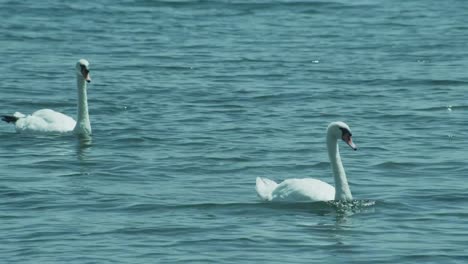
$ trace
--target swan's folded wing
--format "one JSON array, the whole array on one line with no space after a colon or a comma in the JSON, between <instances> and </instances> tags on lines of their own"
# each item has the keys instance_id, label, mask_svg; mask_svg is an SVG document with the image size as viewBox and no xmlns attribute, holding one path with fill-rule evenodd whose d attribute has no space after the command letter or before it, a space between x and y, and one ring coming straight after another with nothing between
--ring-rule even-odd
<instances>
[{"instance_id":1,"label":"swan's folded wing","mask_svg":"<svg viewBox=\"0 0 468 264\"><path fill-rule=\"evenodd\" d=\"M325 201L334 200L335 192L335 188L329 184L319 180L310 178L306 178L304 179L290 179L286 180L279 184L272 194L272 201L295 202L306 202Z\"/></svg>"},{"instance_id":2,"label":"swan's folded wing","mask_svg":"<svg viewBox=\"0 0 468 264\"><path fill-rule=\"evenodd\" d=\"M269 179L260 177L257 177L256 182L256 190L258 195L262 200L269 201L271 200L271 195L273 191L274 191L278 184L275 182Z\"/></svg>"},{"instance_id":3,"label":"swan's folded wing","mask_svg":"<svg viewBox=\"0 0 468 264\"><path fill-rule=\"evenodd\" d=\"M48 133L52 132L61 133L68 132L72 131L76 123L74 119L61 113L48 109L43 109L35 112L31 115L21 118L16 122L16 130L20 132L33 133Z\"/></svg>"}]
</instances>

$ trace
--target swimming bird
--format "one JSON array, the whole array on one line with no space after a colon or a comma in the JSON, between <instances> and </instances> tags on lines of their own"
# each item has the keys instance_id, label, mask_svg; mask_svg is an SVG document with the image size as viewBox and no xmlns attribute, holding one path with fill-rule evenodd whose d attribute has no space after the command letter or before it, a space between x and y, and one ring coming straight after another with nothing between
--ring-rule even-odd
<instances>
[{"instance_id":1,"label":"swimming bird","mask_svg":"<svg viewBox=\"0 0 468 264\"><path fill-rule=\"evenodd\" d=\"M338 200L341 201L352 201L352 196L339 152L338 141L340 138L354 150L358 150L352 139L352 134L348 125L343 122L331 122L327 129L326 140L328 152L335 183L335 187L320 180L311 178L295 179L289 179L285 180L279 184L267 178L257 177L256 182L256 190L258 195L262 200L269 201L292 202L309 202Z\"/></svg>"},{"instance_id":2,"label":"swimming bird","mask_svg":"<svg viewBox=\"0 0 468 264\"><path fill-rule=\"evenodd\" d=\"M19 112L16 112L12 115L6 115L2 116L2 120L8 123L14 123L17 132L24 133L65 133L72 132L81 135L87 135L91 134L91 128L88 110L87 93L87 83L91 83L91 79L88 60L80 59L76 64L76 71L78 91L77 122L71 117L56 111L49 109L43 109L36 111L30 115L25 115Z\"/></svg>"}]
</instances>

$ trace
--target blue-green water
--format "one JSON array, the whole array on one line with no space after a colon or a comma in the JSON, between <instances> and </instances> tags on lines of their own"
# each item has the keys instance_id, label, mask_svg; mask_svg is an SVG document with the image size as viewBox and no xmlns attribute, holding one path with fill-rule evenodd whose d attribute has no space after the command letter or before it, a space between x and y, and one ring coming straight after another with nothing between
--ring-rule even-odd
<instances>
[{"instance_id":1,"label":"blue-green water","mask_svg":"<svg viewBox=\"0 0 468 264\"><path fill-rule=\"evenodd\" d=\"M29 113L42 108L50 108L76 116L76 88L74 66L79 58L90 60L93 82L88 91L93 136L91 142L83 142L72 136L18 135L10 124L0 125L0 256L3 263L465 263L468 258L468 185L466 180L468 168L468 48L468 2L460 0L437 1L369 0L345 1L142 1L8 1L0 0L0 83L2 114ZM325 129L330 121L343 120L351 126L355 143L361 148L355 152L342 146L341 153L356 203L346 205L317 204L270 204L261 202L254 191L255 177L262 176L279 181L289 178L315 177L333 184L325 143Z\"/></svg>"}]
</instances>

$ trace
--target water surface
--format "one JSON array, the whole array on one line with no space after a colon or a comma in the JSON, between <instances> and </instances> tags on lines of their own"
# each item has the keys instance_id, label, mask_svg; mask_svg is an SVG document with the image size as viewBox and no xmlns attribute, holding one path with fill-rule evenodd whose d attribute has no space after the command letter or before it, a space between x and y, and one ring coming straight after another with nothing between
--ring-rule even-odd
<instances>
[{"instance_id":1,"label":"water surface","mask_svg":"<svg viewBox=\"0 0 468 264\"><path fill-rule=\"evenodd\" d=\"M88 91L93 136L89 143L71 136L18 135L10 124L1 124L0 171L0 255L6 263L461 263L467 260L467 154L468 97L467 4L463 1L268 1L156 1L130 0L119 3L105 0L98 3L66 1L0 1L1 114L29 113L42 108L51 108L73 116L76 112L76 88L74 66L79 58L90 60L93 81ZM325 130L328 123L337 120L348 122L359 150L355 152L342 145L341 153L355 201L352 205L318 204L270 204L261 202L256 196L254 186L257 175L279 181L289 178L314 177L333 184L325 144Z\"/></svg>"}]
</instances>

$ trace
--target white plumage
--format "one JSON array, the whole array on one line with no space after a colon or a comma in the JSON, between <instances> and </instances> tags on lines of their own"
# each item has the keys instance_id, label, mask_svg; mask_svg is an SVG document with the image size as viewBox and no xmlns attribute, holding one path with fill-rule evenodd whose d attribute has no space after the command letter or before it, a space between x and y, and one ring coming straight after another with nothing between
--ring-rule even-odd
<instances>
[{"instance_id":1,"label":"white plumage","mask_svg":"<svg viewBox=\"0 0 468 264\"><path fill-rule=\"evenodd\" d=\"M58 112L48 109L43 109L37 111L30 115L26 116L18 112L13 115L19 119L15 122L15 127L18 132L25 133L64 133L73 131L76 124L76 121L72 118L68 116Z\"/></svg>"},{"instance_id":2,"label":"white plumage","mask_svg":"<svg viewBox=\"0 0 468 264\"><path fill-rule=\"evenodd\" d=\"M76 63L76 69L78 92L78 122L71 117L56 111L49 109L43 109L36 111L30 115L25 115L19 112L14 113L12 116L3 116L2 119L9 123L14 123L17 132L24 133L69 133L73 132L77 134L91 134L91 128L89 118L87 98L87 83L91 81L89 70L89 61L82 59Z\"/></svg>"},{"instance_id":3,"label":"white plumage","mask_svg":"<svg viewBox=\"0 0 468 264\"><path fill-rule=\"evenodd\" d=\"M296 202L317 201L326 201L333 200L335 195L335 188L329 184L319 180L310 178L298 179L289 179L285 180L279 184L269 179L258 177L256 183L256 189L259 197L266 201Z\"/></svg>"},{"instance_id":4,"label":"white plumage","mask_svg":"<svg viewBox=\"0 0 468 264\"><path fill-rule=\"evenodd\" d=\"M300 179L287 179L279 184L267 178L257 177L256 182L256 190L258 195L261 199L266 201L289 202L308 202L338 200L352 200L352 196L341 160L338 145L339 137L355 150L357 149L352 141L350 128L344 122L332 122L327 129L327 147L335 182L335 188L327 183L317 179L308 178Z\"/></svg>"}]
</instances>

